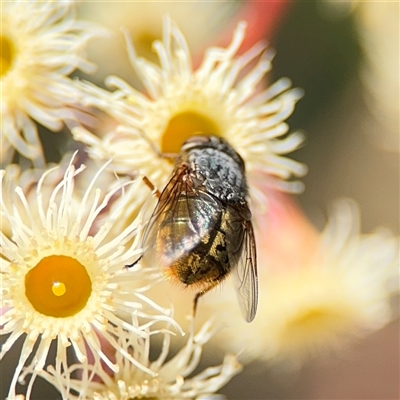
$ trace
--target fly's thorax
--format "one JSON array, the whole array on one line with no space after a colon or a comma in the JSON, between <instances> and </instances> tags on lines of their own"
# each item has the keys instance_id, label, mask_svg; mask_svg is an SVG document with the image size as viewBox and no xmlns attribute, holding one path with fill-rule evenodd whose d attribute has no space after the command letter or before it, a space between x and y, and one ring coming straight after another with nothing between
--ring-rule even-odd
<instances>
[{"instance_id":1,"label":"fly's thorax","mask_svg":"<svg viewBox=\"0 0 400 400\"><path fill-rule=\"evenodd\" d=\"M216 150L219 152L224 153L234 160L242 171L244 173L245 169L245 165L243 160L241 157L226 140L221 137L216 136L212 135L200 135L191 137L181 146L181 154L188 153L194 149L206 149L208 148Z\"/></svg>"},{"instance_id":2,"label":"fly's thorax","mask_svg":"<svg viewBox=\"0 0 400 400\"><path fill-rule=\"evenodd\" d=\"M220 150L212 148L193 148L181 156L180 161L188 165L191 179L195 188L210 193L225 203L234 204L241 202L246 198L248 190L243 166L228 154Z\"/></svg>"}]
</instances>

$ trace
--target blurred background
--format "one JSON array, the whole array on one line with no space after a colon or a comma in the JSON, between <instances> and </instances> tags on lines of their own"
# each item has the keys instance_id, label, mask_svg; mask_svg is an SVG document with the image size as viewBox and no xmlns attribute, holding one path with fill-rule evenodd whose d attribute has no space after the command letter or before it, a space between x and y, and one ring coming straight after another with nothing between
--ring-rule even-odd
<instances>
[{"instance_id":1,"label":"blurred background","mask_svg":"<svg viewBox=\"0 0 400 400\"><path fill-rule=\"evenodd\" d=\"M399 9L399 2L362 2L294 1L279 13L279 21L269 33L268 42L277 50L270 78L271 82L283 76L289 77L295 87L304 88L305 95L288 121L292 130L301 129L305 131L307 139L304 146L294 153L294 158L309 165L309 172L303 180L307 189L296 198L307 215L320 229L325 224L327 207L336 199L349 196L358 202L361 212L362 232L370 232L378 226L389 227L395 234L399 232ZM230 398L257 399L396 399L400 398L399 363L399 325L397 320L382 330L370 336L341 356L309 362L299 371L292 373L272 370L260 363L253 363L221 391Z\"/></svg>"},{"instance_id":2,"label":"blurred background","mask_svg":"<svg viewBox=\"0 0 400 400\"><path fill-rule=\"evenodd\" d=\"M370 232L378 226L384 226L399 234L399 2L276 1L272 2L237 1L233 2L201 2L77 2L78 14L81 18L99 22L113 31L115 36L94 42L88 57L101 65L95 77L85 77L100 86L107 75L114 74L125 79L133 85L137 84L125 51L124 39L119 27L124 26L132 36L135 43L143 43L143 55L150 56L149 43L161 36L161 16L168 12L187 36L195 60L201 58L202 50L212 43L227 43L235 24L243 18L249 21L247 44L265 38L277 52L268 81L273 82L284 75L291 79L294 87L304 88L305 95L288 121L292 131L300 129L307 133L305 145L290 156L308 165L309 173L303 180L307 190L296 198L304 211L318 228L322 228L326 221L327 209L336 198L351 197L360 205L363 232ZM283 372L256 362L249 365L220 392L233 399L399 399L399 326L397 321L355 345L343 355L307 363L301 370L294 372ZM58 161L60 153L51 153L50 148L69 149L68 135L54 135L42 130L49 160ZM57 393L37 381L33 399L57 399ZM210 354L206 352L203 367L219 363L221 354ZM138 25L153 29L150 34L135 39L135 29ZM13 365L11 351L4 361L4 365ZM8 372L4 369L3 378L6 382Z\"/></svg>"}]
</instances>

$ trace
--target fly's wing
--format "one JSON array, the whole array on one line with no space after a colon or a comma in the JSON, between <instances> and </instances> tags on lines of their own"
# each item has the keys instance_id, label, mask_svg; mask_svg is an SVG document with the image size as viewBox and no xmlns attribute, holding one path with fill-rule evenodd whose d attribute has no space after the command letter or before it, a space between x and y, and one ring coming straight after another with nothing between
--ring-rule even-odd
<instances>
[{"instance_id":1,"label":"fly's wing","mask_svg":"<svg viewBox=\"0 0 400 400\"><path fill-rule=\"evenodd\" d=\"M231 228L236 231L235 242L230 245L230 259L232 259L232 268L233 282L236 290L241 311L243 316L247 322L251 322L254 318L256 314L258 301L258 286L257 265L256 248L253 227L250 220L243 218L233 222ZM246 209L238 213L244 215L252 215L248 209L247 206L242 206Z\"/></svg>"},{"instance_id":2,"label":"fly's wing","mask_svg":"<svg viewBox=\"0 0 400 400\"><path fill-rule=\"evenodd\" d=\"M172 177L161 194L157 205L145 229L143 240L144 251L143 261L148 265L156 264L166 268L195 248L214 228L221 216L221 204L217 199L203 191L194 189L187 167L183 166L176 169Z\"/></svg>"}]
</instances>

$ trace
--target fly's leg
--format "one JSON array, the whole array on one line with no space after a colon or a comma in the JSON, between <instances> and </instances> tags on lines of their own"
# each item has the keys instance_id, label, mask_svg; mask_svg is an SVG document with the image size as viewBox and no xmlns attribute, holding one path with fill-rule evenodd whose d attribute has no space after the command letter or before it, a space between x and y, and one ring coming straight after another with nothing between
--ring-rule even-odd
<instances>
[{"instance_id":1,"label":"fly's leg","mask_svg":"<svg viewBox=\"0 0 400 400\"><path fill-rule=\"evenodd\" d=\"M220 283L220 280L219 280L212 282L208 287L201 291L197 293L194 299L193 306L193 318L194 318L196 313L198 301L200 297L211 290Z\"/></svg>"},{"instance_id":2,"label":"fly's leg","mask_svg":"<svg viewBox=\"0 0 400 400\"><path fill-rule=\"evenodd\" d=\"M153 195L154 195L159 199L161 195L161 193L155 186L146 176L142 176L142 179L143 181L146 185L151 190ZM125 265L126 268L131 268L134 266L142 259L143 255L140 256L140 257L131 264Z\"/></svg>"},{"instance_id":3,"label":"fly's leg","mask_svg":"<svg viewBox=\"0 0 400 400\"><path fill-rule=\"evenodd\" d=\"M140 257L131 264L125 265L126 268L132 268L134 266L142 259L143 255L140 256Z\"/></svg>"},{"instance_id":4,"label":"fly's leg","mask_svg":"<svg viewBox=\"0 0 400 400\"><path fill-rule=\"evenodd\" d=\"M161 193L149 179L145 176L142 177L143 182L147 185L154 195L159 199L161 195Z\"/></svg>"}]
</instances>

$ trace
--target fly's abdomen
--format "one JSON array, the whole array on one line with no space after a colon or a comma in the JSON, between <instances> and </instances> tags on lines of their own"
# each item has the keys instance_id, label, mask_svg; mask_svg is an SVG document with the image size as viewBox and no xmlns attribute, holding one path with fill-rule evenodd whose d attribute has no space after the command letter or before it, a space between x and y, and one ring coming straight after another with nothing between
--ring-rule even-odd
<instances>
[{"instance_id":1,"label":"fly's abdomen","mask_svg":"<svg viewBox=\"0 0 400 400\"><path fill-rule=\"evenodd\" d=\"M196 247L175 261L169 268L164 271L165 276L174 277L187 286L206 287L211 283L219 282L226 277L230 270L229 260L226 243L226 235L217 229L210 235L206 235Z\"/></svg>"},{"instance_id":2,"label":"fly's abdomen","mask_svg":"<svg viewBox=\"0 0 400 400\"><path fill-rule=\"evenodd\" d=\"M157 250L164 275L175 278L186 285L204 285L221 280L229 271L229 261L227 249L225 232L221 231L221 225L222 211L206 204L203 197L197 193L181 193L174 207L164 218L159 230Z\"/></svg>"}]
</instances>

